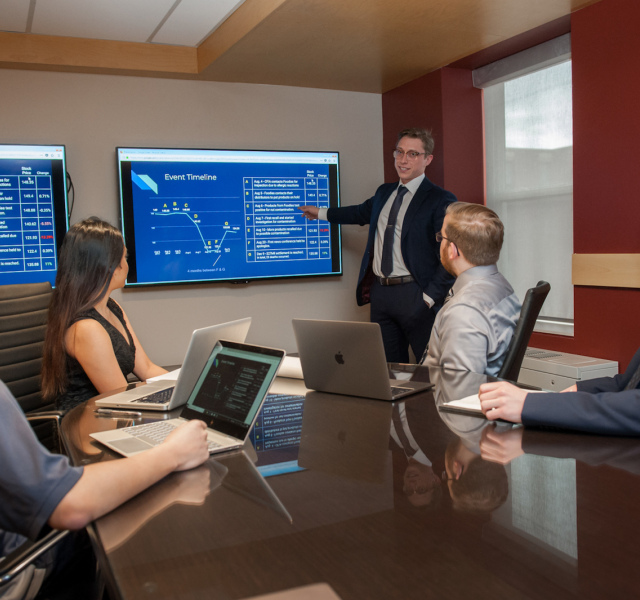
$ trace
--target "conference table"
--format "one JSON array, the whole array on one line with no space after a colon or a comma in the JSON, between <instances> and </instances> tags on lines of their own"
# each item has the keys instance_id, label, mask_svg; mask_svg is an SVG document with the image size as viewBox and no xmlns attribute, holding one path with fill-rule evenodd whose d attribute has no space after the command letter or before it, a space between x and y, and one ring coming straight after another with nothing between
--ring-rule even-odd
<instances>
[{"instance_id":1,"label":"conference table","mask_svg":"<svg viewBox=\"0 0 640 600\"><path fill-rule=\"evenodd\" d=\"M213 456L199 468L169 476L90 526L90 534L111 599L203 599L336 600L405 598L409 599L632 598L640 596L640 549L640 441L549 430L532 430L441 409L448 402L475 393L486 376L392 363L390 373L397 378L433 382L435 388L394 403L308 391L300 380L277 378L243 450ZM88 433L176 416L150 412L137 419L98 417L93 399L69 412L62 421L62 437L72 462L78 465L120 458L90 438Z\"/></svg>"}]
</instances>

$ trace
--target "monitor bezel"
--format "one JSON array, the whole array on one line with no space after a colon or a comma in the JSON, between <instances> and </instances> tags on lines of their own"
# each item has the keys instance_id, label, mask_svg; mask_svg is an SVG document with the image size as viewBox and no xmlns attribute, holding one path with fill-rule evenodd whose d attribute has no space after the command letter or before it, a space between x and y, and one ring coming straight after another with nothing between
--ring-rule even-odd
<instances>
[{"instance_id":1,"label":"monitor bezel","mask_svg":"<svg viewBox=\"0 0 640 600\"><path fill-rule=\"evenodd\" d=\"M335 180L335 198L329 197L329 207L340 207L340 155L338 151L316 150L268 149L233 148L210 148L155 146L119 146L115 148L118 186L121 229L128 252L130 274L136 275L136 243L135 238L132 182L131 177L124 177L120 155L120 150L182 152L218 152L296 154L335 154L337 158ZM124 287L128 290L150 288L183 286L198 286L214 284L247 284L260 281L291 280L316 278L338 277L343 276L342 233L339 225L329 223L330 230L332 265L337 264L337 270L327 273L306 273L286 275L273 275L242 277L224 277L201 279L151 282L132 282L128 276Z\"/></svg>"}]
</instances>

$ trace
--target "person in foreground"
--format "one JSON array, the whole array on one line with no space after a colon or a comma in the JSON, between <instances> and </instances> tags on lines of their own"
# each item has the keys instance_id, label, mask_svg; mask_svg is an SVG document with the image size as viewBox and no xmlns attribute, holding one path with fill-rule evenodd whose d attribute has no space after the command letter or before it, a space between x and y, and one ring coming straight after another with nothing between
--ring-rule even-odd
<instances>
[{"instance_id":1,"label":"person in foreground","mask_svg":"<svg viewBox=\"0 0 640 600\"><path fill-rule=\"evenodd\" d=\"M500 273L496 265L499 257L504 235L503 225L496 213L483 205L457 202L448 206L441 231L435 236L440 245L441 262L445 269L457 278L443 307L437 315L431 334L427 354L422 364L495 376L503 364L521 309L521 304L508 281Z\"/></svg>"},{"instance_id":2,"label":"person in foreground","mask_svg":"<svg viewBox=\"0 0 640 600\"><path fill-rule=\"evenodd\" d=\"M485 383L480 386L479 394L482 410L489 420L501 419L530 426L549 426L601 434L612 435L640 436L640 349L638 349L624 374L608 377L581 381L560 393L531 392L506 382Z\"/></svg>"},{"instance_id":3,"label":"person in foreground","mask_svg":"<svg viewBox=\"0 0 640 600\"><path fill-rule=\"evenodd\" d=\"M425 169L433 159L434 140L428 130L413 128L400 131L393 153L396 169L400 182L382 184L373 196L362 204L328 209L315 206L299 206L307 219L320 219L339 224L369 225L368 239L359 274L356 295L358 305L371 304L371 321L380 324L387 362L409 363L409 345L418 360L423 354L435 316L453 282L453 278L444 270L439 260L439 248L433 236L441 229L446 207L457 199L453 194L435 185L425 177Z\"/></svg>"},{"instance_id":4,"label":"person in foreground","mask_svg":"<svg viewBox=\"0 0 640 600\"><path fill-rule=\"evenodd\" d=\"M209 457L205 424L198 420L190 421L173 432L163 444L130 458L103 462L82 467L72 467L67 457L51 453L40 444L15 399L4 383L0 381L0 457L3 466L0 470L0 556L5 556L23 543L26 538L35 540L46 525L56 529L79 530L158 481L171 472L191 469L205 462ZM5 592L0 587L0 596Z\"/></svg>"},{"instance_id":5,"label":"person in foreground","mask_svg":"<svg viewBox=\"0 0 640 600\"><path fill-rule=\"evenodd\" d=\"M151 361L140 344L123 309L110 295L115 290L123 287L128 273L126 250L121 233L112 225L94 216L72 226L63 240L55 286L51 301L43 352L42 393L44 398L56 402L57 408L66 411L92 397L127 385L127 375L133 373L142 380L167 372Z\"/></svg>"}]
</instances>

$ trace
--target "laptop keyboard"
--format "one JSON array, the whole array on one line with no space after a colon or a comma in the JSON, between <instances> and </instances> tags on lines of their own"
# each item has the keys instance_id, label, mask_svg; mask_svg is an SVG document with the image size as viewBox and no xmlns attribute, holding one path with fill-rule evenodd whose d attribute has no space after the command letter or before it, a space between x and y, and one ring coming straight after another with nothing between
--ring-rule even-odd
<instances>
[{"instance_id":1,"label":"laptop keyboard","mask_svg":"<svg viewBox=\"0 0 640 600\"><path fill-rule=\"evenodd\" d=\"M154 404L162 404L167 403L170 399L172 395L174 388L169 388L153 393L143 397L136 400L136 402L140 402Z\"/></svg>"},{"instance_id":2,"label":"laptop keyboard","mask_svg":"<svg viewBox=\"0 0 640 600\"><path fill-rule=\"evenodd\" d=\"M151 445L156 446L163 442L170 433L176 429L176 426L166 422L161 421L124 428L121 430ZM222 445L209 440L208 445L209 451L211 452L218 448L222 447Z\"/></svg>"},{"instance_id":3,"label":"laptop keyboard","mask_svg":"<svg viewBox=\"0 0 640 600\"><path fill-rule=\"evenodd\" d=\"M412 388L396 386L392 386L391 388L391 392L392 398L398 397L399 396L409 391L411 391Z\"/></svg>"}]
</instances>

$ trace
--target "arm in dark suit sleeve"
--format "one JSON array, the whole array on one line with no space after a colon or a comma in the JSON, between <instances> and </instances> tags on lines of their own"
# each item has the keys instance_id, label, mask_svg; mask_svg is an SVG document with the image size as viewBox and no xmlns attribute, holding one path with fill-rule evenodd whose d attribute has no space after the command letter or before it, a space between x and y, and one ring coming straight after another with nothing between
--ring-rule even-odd
<instances>
[{"instance_id":1,"label":"arm in dark suit sleeve","mask_svg":"<svg viewBox=\"0 0 640 600\"><path fill-rule=\"evenodd\" d=\"M607 435L640 436L640 389L616 392L592 393L582 392L550 393L530 393L526 397L522 414L522 421L525 426L549 426Z\"/></svg>"},{"instance_id":2,"label":"arm in dark suit sleeve","mask_svg":"<svg viewBox=\"0 0 640 600\"><path fill-rule=\"evenodd\" d=\"M434 300L436 306L440 306L443 302L456 278L446 271L440 262L440 244L435 241L435 234L441 231L446 211L449 205L457 200L453 194L445 190L441 190L441 195L438 201L439 205L437 209L434 213L433 224L433 240L428 240L437 257L437 266L434 275L423 290L430 298Z\"/></svg>"},{"instance_id":3,"label":"arm in dark suit sleeve","mask_svg":"<svg viewBox=\"0 0 640 600\"><path fill-rule=\"evenodd\" d=\"M329 208L327 214L328 221L332 223L341 224L356 224L361 226L370 224L374 196L361 204L350 206Z\"/></svg>"},{"instance_id":4,"label":"arm in dark suit sleeve","mask_svg":"<svg viewBox=\"0 0 640 600\"><path fill-rule=\"evenodd\" d=\"M613 377L606 377L581 381L577 383L578 390L592 393L607 392L614 392L623 390L626 386L637 369L640 364L640 348L635 354L626 370L623 374L619 374Z\"/></svg>"}]
</instances>

